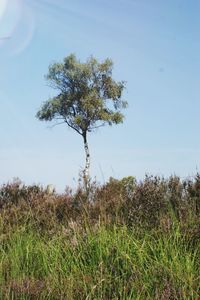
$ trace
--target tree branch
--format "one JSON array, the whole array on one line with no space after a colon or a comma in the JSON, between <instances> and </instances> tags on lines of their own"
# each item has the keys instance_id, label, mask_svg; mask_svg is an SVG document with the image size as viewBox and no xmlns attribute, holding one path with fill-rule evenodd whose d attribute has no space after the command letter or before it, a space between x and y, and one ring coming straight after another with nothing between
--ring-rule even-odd
<instances>
[{"instance_id":1,"label":"tree branch","mask_svg":"<svg viewBox=\"0 0 200 300\"><path fill-rule=\"evenodd\" d=\"M71 128L75 130L78 134L82 135L82 134L78 129L71 125L70 124L65 118L65 121L64 122Z\"/></svg>"},{"instance_id":2,"label":"tree branch","mask_svg":"<svg viewBox=\"0 0 200 300\"><path fill-rule=\"evenodd\" d=\"M67 122L64 121L56 123L51 126L48 126L49 129L51 129L58 125L60 125L65 123Z\"/></svg>"},{"instance_id":3,"label":"tree branch","mask_svg":"<svg viewBox=\"0 0 200 300\"><path fill-rule=\"evenodd\" d=\"M101 127L105 126L105 121L103 124L96 126L90 127L89 130L97 129Z\"/></svg>"}]
</instances>

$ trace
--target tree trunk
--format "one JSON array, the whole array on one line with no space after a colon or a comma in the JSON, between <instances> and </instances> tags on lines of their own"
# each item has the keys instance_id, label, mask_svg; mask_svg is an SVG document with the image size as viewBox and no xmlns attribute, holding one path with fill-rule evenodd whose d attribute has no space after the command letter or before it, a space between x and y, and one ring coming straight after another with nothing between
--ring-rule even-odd
<instances>
[{"instance_id":1,"label":"tree trunk","mask_svg":"<svg viewBox=\"0 0 200 300\"><path fill-rule=\"evenodd\" d=\"M84 175L84 180L87 188L88 186L89 176L90 160L90 156L88 144L87 139L87 135L85 132L83 135L84 142L84 146L86 158L85 168L83 173Z\"/></svg>"}]
</instances>

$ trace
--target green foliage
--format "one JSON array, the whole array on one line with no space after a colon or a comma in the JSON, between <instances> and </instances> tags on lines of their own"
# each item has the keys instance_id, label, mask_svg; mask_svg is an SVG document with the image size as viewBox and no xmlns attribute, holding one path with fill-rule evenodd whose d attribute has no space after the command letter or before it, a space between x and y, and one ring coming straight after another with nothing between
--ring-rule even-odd
<instances>
[{"instance_id":1,"label":"green foliage","mask_svg":"<svg viewBox=\"0 0 200 300\"><path fill-rule=\"evenodd\" d=\"M164 299L194 299L198 299L199 283L199 252L195 249L189 247L186 239L180 235L179 227L175 227L168 236L164 234L151 235L147 232L140 237L136 233L125 226L121 227L114 226L107 228L100 224L94 229L87 227L84 232L76 223L71 223L68 227L56 232L52 238L44 237L30 227L28 228L22 227L11 234L1 242L0 253L0 299L104 299Z\"/></svg>"},{"instance_id":2,"label":"green foliage","mask_svg":"<svg viewBox=\"0 0 200 300\"><path fill-rule=\"evenodd\" d=\"M200 198L200 177L198 173L194 180L182 181L178 177L174 176L167 179L150 176L138 183L134 177L126 177L119 180L112 178L102 186L92 182L90 188L92 192L88 201L86 191L80 187L73 193L69 189L62 195L48 193L40 187L34 186L28 187L17 181L0 187L0 299L105 299L147 299L166 300L170 299L195 300L199 298L200 250L200 212L199 208Z\"/></svg>"},{"instance_id":3,"label":"green foliage","mask_svg":"<svg viewBox=\"0 0 200 300\"><path fill-rule=\"evenodd\" d=\"M77 132L82 135L100 126L107 124L111 125L121 123L124 117L120 110L126 107L127 103L121 99L124 86L124 82L117 82L112 79L112 70L113 64L111 60L107 58L104 62L100 63L93 57L90 57L85 63L81 63L74 54L65 57L62 63L55 63L50 65L48 74L46 78L50 84L50 86L59 91L59 94L45 102L37 114L37 118L40 120L50 121L54 120L59 121L63 121Z\"/></svg>"}]
</instances>

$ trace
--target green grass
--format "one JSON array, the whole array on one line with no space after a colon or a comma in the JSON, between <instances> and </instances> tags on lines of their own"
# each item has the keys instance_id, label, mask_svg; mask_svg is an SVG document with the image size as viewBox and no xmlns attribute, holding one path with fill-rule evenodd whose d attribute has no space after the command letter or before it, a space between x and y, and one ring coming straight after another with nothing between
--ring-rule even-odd
<instances>
[{"instance_id":1,"label":"green grass","mask_svg":"<svg viewBox=\"0 0 200 300\"><path fill-rule=\"evenodd\" d=\"M0 299L7 299L109 299L195 299L199 299L200 283L199 245L191 245L186 237L180 233L178 225L174 226L169 233L144 231L139 233L125 226L113 226L96 225L93 229L89 226L83 229L75 223L71 223L67 228L62 228L52 235L41 234L31 226L21 226L1 236L0 247Z\"/></svg>"},{"instance_id":2,"label":"green grass","mask_svg":"<svg viewBox=\"0 0 200 300\"><path fill-rule=\"evenodd\" d=\"M79 299L94 300L133 300L138 299L173 300L177 299L200 300L200 175L198 174L193 181L182 182L179 177L171 177L167 180L156 177L146 177L143 182L137 182L130 177L119 180L110 179L108 183L102 186L95 184L91 185L89 201L87 191L79 186L74 193L69 191L61 195L54 193L50 195L38 186L26 186L16 182L0 187L0 300L42 299L63 300Z\"/></svg>"}]
</instances>

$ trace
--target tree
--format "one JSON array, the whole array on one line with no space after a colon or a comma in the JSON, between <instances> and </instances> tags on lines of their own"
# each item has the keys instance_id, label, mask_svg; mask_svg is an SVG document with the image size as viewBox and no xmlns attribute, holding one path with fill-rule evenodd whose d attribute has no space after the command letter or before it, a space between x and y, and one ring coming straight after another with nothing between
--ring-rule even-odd
<instances>
[{"instance_id":1,"label":"tree","mask_svg":"<svg viewBox=\"0 0 200 300\"><path fill-rule=\"evenodd\" d=\"M122 123L124 118L121 109L127 107L127 102L121 99L123 90L125 86L124 81L117 82L112 79L112 74L113 62L109 59L107 59L100 64L94 57L90 57L85 63L81 63L73 53L65 58L62 63L54 63L49 66L49 71L46 78L52 88L58 90L58 95L44 102L40 109L37 113L36 117L40 120L50 121L55 120L57 124L65 123L79 134L83 139L86 158L86 162L84 172L84 176L86 183L89 177L90 157L87 136L88 133L106 124L112 125Z\"/></svg>"}]
</instances>

